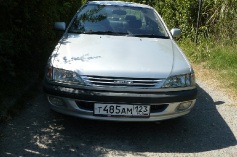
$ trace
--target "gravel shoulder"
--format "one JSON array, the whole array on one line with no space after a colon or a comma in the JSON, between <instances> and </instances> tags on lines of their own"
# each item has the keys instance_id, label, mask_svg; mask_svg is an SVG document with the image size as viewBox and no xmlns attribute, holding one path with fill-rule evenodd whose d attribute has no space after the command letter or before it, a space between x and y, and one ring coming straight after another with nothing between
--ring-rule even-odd
<instances>
[{"instance_id":1,"label":"gravel shoulder","mask_svg":"<svg viewBox=\"0 0 237 157\"><path fill-rule=\"evenodd\" d=\"M176 119L154 123L128 123L108 122L85 120L62 115L49 110L47 102L42 92L39 92L38 96L29 102L25 111L20 115L11 120L5 124L0 124L0 157L29 156L50 156L54 157L75 156L99 156L103 157L112 156L120 156L163 157L171 156L184 157L199 157L204 156L211 157L215 156L226 157L235 157L237 153L237 107L235 99L228 93L211 83L206 79L198 78L198 89L199 93L196 105L192 112L188 115L184 117Z\"/></svg>"}]
</instances>

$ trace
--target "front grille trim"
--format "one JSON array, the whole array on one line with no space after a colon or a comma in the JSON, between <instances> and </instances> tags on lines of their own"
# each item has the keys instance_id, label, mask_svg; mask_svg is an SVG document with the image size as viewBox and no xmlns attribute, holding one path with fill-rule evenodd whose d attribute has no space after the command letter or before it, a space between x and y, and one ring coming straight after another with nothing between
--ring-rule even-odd
<instances>
[{"instance_id":1,"label":"front grille trim","mask_svg":"<svg viewBox=\"0 0 237 157\"><path fill-rule=\"evenodd\" d=\"M101 87L122 87L139 88L160 88L164 81L164 79L143 78L132 78L114 77L94 76L87 76L83 75L85 76L81 76L84 81L86 85L90 86Z\"/></svg>"}]
</instances>

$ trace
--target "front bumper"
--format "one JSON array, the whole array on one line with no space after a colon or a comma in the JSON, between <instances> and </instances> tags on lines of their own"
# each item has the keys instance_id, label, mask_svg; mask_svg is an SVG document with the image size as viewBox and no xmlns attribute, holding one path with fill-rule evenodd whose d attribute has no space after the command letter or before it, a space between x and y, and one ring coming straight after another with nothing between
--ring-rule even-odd
<instances>
[{"instance_id":1,"label":"front bumper","mask_svg":"<svg viewBox=\"0 0 237 157\"><path fill-rule=\"evenodd\" d=\"M140 92L116 91L98 90L94 90L79 88L75 88L60 86L55 84L51 84L45 81L43 86L44 92L45 92L50 103L50 107L54 110L63 114L84 118L89 119L101 120L116 121L155 121L169 119L174 118L188 114L193 107L196 101L197 94L197 90L196 88L188 90L167 92ZM116 104L124 105L122 104L151 105L151 110L150 117L144 118L118 117L106 117L94 116L93 111L94 105L95 103ZM178 111L177 109L180 104L186 102L190 103L190 107L182 111ZM55 100L60 101L57 103L51 100Z\"/></svg>"}]
</instances>

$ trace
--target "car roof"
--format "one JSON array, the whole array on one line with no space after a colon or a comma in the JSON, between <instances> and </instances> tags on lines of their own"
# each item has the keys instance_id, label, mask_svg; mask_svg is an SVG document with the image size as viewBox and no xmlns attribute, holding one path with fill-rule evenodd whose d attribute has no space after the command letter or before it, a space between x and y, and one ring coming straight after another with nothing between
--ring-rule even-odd
<instances>
[{"instance_id":1,"label":"car roof","mask_svg":"<svg viewBox=\"0 0 237 157\"><path fill-rule=\"evenodd\" d=\"M103 0L98 1L94 0L96 1L90 1L86 2L89 4L93 4L106 5L112 5L121 6L134 7L149 8L153 8L147 5L141 4L140 4L132 2L115 1L106 1L108 0L103 1Z\"/></svg>"}]
</instances>

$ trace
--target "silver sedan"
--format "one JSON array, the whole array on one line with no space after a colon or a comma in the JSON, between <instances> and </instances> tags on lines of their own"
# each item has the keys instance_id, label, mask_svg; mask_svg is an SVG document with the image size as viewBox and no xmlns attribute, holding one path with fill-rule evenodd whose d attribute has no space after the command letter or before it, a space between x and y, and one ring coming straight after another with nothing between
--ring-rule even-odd
<instances>
[{"instance_id":1,"label":"silver sedan","mask_svg":"<svg viewBox=\"0 0 237 157\"><path fill-rule=\"evenodd\" d=\"M156 10L151 7L146 5L126 2L106 1L89 1L80 8L68 26L63 22L55 22L55 28L64 31L64 34L52 53L48 61L43 87L49 102L51 108L56 111L65 114L89 119L119 121L155 121L173 118L188 114L193 107L195 103L197 95L197 91L194 72L188 60L172 38L177 37L181 34L180 29L174 28L170 31Z\"/></svg>"}]
</instances>

